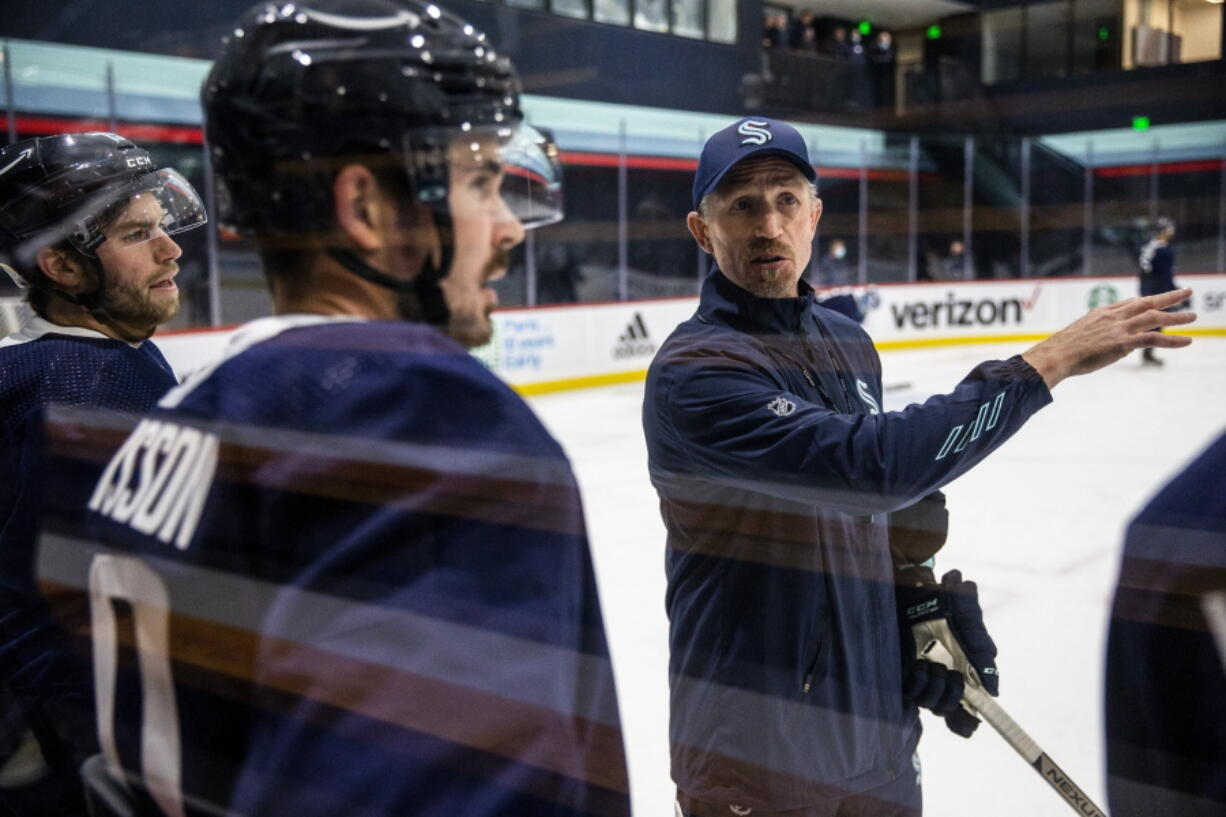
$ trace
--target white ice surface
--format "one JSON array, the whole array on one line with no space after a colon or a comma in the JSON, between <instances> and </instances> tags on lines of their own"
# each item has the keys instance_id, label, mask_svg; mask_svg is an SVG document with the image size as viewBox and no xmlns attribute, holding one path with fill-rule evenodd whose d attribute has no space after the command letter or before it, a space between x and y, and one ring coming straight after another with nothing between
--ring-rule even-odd
<instances>
[{"instance_id":1,"label":"white ice surface","mask_svg":"<svg viewBox=\"0 0 1226 817\"><path fill-rule=\"evenodd\" d=\"M951 514L950 540L938 558L938 572L955 567L979 584L986 622L1000 649L1001 705L1100 806L1105 808L1102 726L1103 668L1106 628L1124 527L1158 488L1226 427L1226 338L1198 338L1190 348L1159 353L1168 363L1162 369L1142 368L1137 355L1095 374L1066 381L1055 388L1053 401L986 461L945 489ZM581 485L618 686L636 817L671 817L673 788L669 778L667 735L667 622L664 610L664 534L655 493L648 480L640 417L642 383L532 398L531 403L571 456ZM1048 785L985 724L969 741L952 736L939 720L925 716L925 736L920 745L927 817L1030 817L1071 813ZM882 353L888 409L950 390L979 361L1018 353L1024 346L997 344Z\"/></svg>"}]
</instances>

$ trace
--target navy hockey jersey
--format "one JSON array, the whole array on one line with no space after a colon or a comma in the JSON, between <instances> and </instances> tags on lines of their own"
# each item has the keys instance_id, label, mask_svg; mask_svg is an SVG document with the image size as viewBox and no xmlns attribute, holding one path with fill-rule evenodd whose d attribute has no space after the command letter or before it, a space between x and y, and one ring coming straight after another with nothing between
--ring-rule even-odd
<instances>
[{"instance_id":1,"label":"navy hockey jersey","mask_svg":"<svg viewBox=\"0 0 1226 817\"><path fill-rule=\"evenodd\" d=\"M1142 248L1138 258L1138 265L1140 269L1140 294L1144 296L1164 293L1176 288L1173 277L1175 260L1173 247L1154 238Z\"/></svg>"},{"instance_id":2,"label":"navy hockey jersey","mask_svg":"<svg viewBox=\"0 0 1226 817\"><path fill-rule=\"evenodd\" d=\"M93 406L110 411L146 411L177 382L170 368L152 341L134 347L87 328L58 326L31 314L18 332L0 341L0 472L5 476L0 482L0 681L9 687L36 732L48 761L74 778L76 765L95 748L88 673L56 632L35 590L33 561L38 526L40 498L46 484L43 444L43 412L48 405Z\"/></svg>"},{"instance_id":3,"label":"navy hockey jersey","mask_svg":"<svg viewBox=\"0 0 1226 817\"><path fill-rule=\"evenodd\" d=\"M1113 817L1149 817L1155 815L1218 817L1226 813L1226 502L1226 435L1222 435L1152 499L1128 526L1108 637L1105 692L1106 757L1109 809Z\"/></svg>"},{"instance_id":4,"label":"navy hockey jersey","mask_svg":"<svg viewBox=\"0 0 1226 817\"><path fill-rule=\"evenodd\" d=\"M157 409L133 425L79 411L58 411L50 428L63 490L39 558L46 585L89 590L102 741L109 763L142 780L147 795L169 816L227 810L244 815L627 815L627 776L615 692L577 486L565 455L520 398L445 334L421 325L298 316L261 319L239 330L225 359L169 393Z\"/></svg>"}]
</instances>

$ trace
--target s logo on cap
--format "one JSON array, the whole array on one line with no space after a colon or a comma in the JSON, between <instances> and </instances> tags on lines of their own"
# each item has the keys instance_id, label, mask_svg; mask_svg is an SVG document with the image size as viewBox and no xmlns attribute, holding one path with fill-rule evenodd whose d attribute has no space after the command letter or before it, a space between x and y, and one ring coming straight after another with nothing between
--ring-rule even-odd
<instances>
[{"instance_id":1,"label":"s logo on cap","mask_svg":"<svg viewBox=\"0 0 1226 817\"><path fill-rule=\"evenodd\" d=\"M757 146L763 145L772 140L773 136L771 132L767 129L770 123L761 121L747 120L740 124L736 132L745 137L740 144L743 145L751 144Z\"/></svg>"}]
</instances>

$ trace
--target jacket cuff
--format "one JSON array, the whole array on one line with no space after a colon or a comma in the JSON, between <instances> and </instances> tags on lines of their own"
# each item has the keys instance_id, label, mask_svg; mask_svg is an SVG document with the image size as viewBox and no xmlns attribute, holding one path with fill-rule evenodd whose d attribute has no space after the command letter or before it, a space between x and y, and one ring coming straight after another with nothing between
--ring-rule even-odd
<instances>
[{"instance_id":1,"label":"jacket cuff","mask_svg":"<svg viewBox=\"0 0 1226 817\"><path fill-rule=\"evenodd\" d=\"M1012 375L1017 377L1024 382L1036 382L1044 383L1043 379L1036 369L1023 358L1021 354L1017 354L1004 361L1007 369Z\"/></svg>"},{"instance_id":2,"label":"jacket cuff","mask_svg":"<svg viewBox=\"0 0 1226 817\"><path fill-rule=\"evenodd\" d=\"M1039 398L1035 410L1044 406L1053 401L1051 392L1041 374L1018 353L1003 362L1008 373L1007 377L1015 377L1024 384L1034 387L1030 395Z\"/></svg>"}]
</instances>

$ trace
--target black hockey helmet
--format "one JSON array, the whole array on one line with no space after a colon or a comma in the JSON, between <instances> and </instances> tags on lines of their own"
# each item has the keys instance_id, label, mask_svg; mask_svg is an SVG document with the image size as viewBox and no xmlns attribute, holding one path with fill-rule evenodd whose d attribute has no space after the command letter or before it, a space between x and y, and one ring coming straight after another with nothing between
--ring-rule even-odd
<instances>
[{"instance_id":1,"label":"black hockey helmet","mask_svg":"<svg viewBox=\"0 0 1226 817\"><path fill-rule=\"evenodd\" d=\"M431 3L418 0L305 0L280 4L262 3L250 9L234 29L201 90L210 155L218 178L218 202L223 224L241 233L275 236L327 231L332 226L331 181L346 161L353 160L402 175L413 199L429 207L442 241L443 259L437 267L429 266L409 283L372 268L350 251L332 247L329 254L353 273L400 293L415 292L427 321L445 324L448 312L438 282L449 270L454 249L448 200L449 163L456 161L456 147L471 148L475 160L490 160L489 147L495 144L503 173L502 197L526 230L562 219L560 164L552 139L524 124L519 104L519 80L508 58L499 55L475 27Z\"/></svg>"},{"instance_id":2,"label":"black hockey helmet","mask_svg":"<svg viewBox=\"0 0 1226 817\"><path fill-rule=\"evenodd\" d=\"M161 231L170 235L207 223L206 209L192 185L172 168L159 169L146 150L113 133L91 132L40 137L17 142L0 150L0 247L8 259L3 267L20 287L55 288L38 271L32 259L39 249L67 241L80 252L91 257L105 240L105 228L135 198L149 193L157 199L162 209Z\"/></svg>"},{"instance_id":3,"label":"black hockey helmet","mask_svg":"<svg viewBox=\"0 0 1226 817\"><path fill-rule=\"evenodd\" d=\"M522 124L518 78L509 60L498 54L475 27L430 3L413 0L308 0L280 4L262 3L250 9L232 32L204 85L202 95L211 158L220 183L221 221L238 232L296 232L329 226L329 171L340 169L327 159L382 156L406 170L416 199L431 205L445 204L447 189L446 149L461 134L493 134L503 146L503 162L508 166L508 203L527 229L561 219L561 192L556 150L548 139Z\"/></svg>"}]
</instances>

